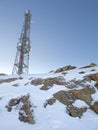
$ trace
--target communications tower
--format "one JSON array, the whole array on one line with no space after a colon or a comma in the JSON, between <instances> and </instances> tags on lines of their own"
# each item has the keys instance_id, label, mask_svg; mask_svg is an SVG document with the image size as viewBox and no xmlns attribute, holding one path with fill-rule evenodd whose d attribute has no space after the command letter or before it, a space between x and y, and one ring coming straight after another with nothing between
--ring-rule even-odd
<instances>
[{"instance_id":1,"label":"communications tower","mask_svg":"<svg viewBox=\"0 0 98 130\"><path fill-rule=\"evenodd\" d=\"M29 10L28 9L25 13L25 17L23 26L22 31L20 36L19 41L17 44L17 51L15 60L13 69L12 74L19 74L17 75L24 74L28 74L29 64L29 53L31 49L30 42L30 31L31 19L31 15Z\"/></svg>"}]
</instances>

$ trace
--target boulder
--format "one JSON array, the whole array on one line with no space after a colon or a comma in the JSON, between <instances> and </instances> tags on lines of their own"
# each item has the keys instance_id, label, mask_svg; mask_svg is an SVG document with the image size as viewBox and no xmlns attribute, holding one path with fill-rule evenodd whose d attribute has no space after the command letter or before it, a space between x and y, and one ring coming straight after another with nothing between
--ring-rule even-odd
<instances>
[{"instance_id":1,"label":"boulder","mask_svg":"<svg viewBox=\"0 0 98 130\"><path fill-rule=\"evenodd\" d=\"M86 76L85 78L87 79L88 77L88 80L92 81L90 80L92 80L96 82L95 85L95 86L98 90L98 73L94 73L96 74L91 74Z\"/></svg>"},{"instance_id":2,"label":"boulder","mask_svg":"<svg viewBox=\"0 0 98 130\"><path fill-rule=\"evenodd\" d=\"M21 97L21 101L23 104L20 109L19 112L19 120L25 122L29 123L30 124L34 124L35 123L33 115L32 116L33 109L31 109L32 105L29 99L30 95L28 94L26 95L25 95Z\"/></svg>"},{"instance_id":3,"label":"boulder","mask_svg":"<svg viewBox=\"0 0 98 130\"><path fill-rule=\"evenodd\" d=\"M6 79L2 79L0 80L0 84L3 83L7 83L17 80L17 78L10 78Z\"/></svg>"},{"instance_id":4,"label":"boulder","mask_svg":"<svg viewBox=\"0 0 98 130\"><path fill-rule=\"evenodd\" d=\"M86 88L79 90L70 90L70 91L76 98L84 101L88 104L90 104L93 100L91 96L91 94L95 93L95 89L88 86Z\"/></svg>"},{"instance_id":5,"label":"boulder","mask_svg":"<svg viewBox=\"0 0 98 130\"><path fill-rule=\"evenodd\" d=\"M93 67L97 66L97 64L90 62L92 63L90 63L87 65L80 68L81 69Z\"/></svg>"},{"instance_id":6,"label":"boulder","mask_svg":"<svg viewBox=\"0 0 98 130\"><path fill-rule=\"evenodd\" d=\"M72 104L76 99L74 95L71 93L70 92L61 90L61 91L58 92L53 95L55 98L65 105L67 105L67 106Z\"/></svg>"},{"instance_id":7,"label":"boulder","mask_svg":"<svg viewBox=\"0 0 98 130\"><path fill-rule=\"evenodd\" d=\"M31 83L33 85L42 85L41 90L47 90L53 86L54 84L59 85L65 85L65 80L63 76L60 76L51 78L42 79L40 78L32 80Z\"/></svg>"},{"instance_id":8,"label":"boulder","mask_svg":"<svg viewBox=\"0 0 98 130\"><path fill-rule=\"evenodd\" d=\"M55 103L56 101L57 100L53 97L50 99L46 100L46 101L44 104L45 109L47 105L51 105Z\"/></svg>"},{"instance_id":9,"label":"boulder","mask_svg":"<svg viewBox=\"0 0 98 130\"><path fill-rule=\"evenodd\" d=\"M18 103L19 105L20 99L16 98L17 99L14 98L10 100L8 104L9 105L4 106L6 107L8 112L11 112L12 111L12 107L17 105Z\"/></svg>"},{"instance_id":10,"label":"boulder","mask_svg":"<svg viewBox=\"0 0 98 130\"><path fill-rule=\"evenodd\" d=\"M33 113L32 105L29 99L30 95L28 94L23 96L22 95L19 99L19 97L17 98L11 99L8 104L8 105L4 107L6 107L8 112L11 112L13 108L13 106L15 110L16 108L20 110L18 110L19 112L19 120L25 122L29 123L30 124L34 124L35 123L34 118L32 113Z\"/></svg>"},{"instance_id":11,"label":"boulder","mask_svg":"<svg viewBox=\"0 0 98 130\"><path fill-rule=\"evenodd\" d=\"M36 86L39 85L43 84L43 79L39 78L35 79L34 78L31 82L31 84Z\"/></svg>"},{"instance_id":12,"label":"boulder","mask_svg":"<svg viewBox=\"0 0 98 130\"><path fill-rule=\"evenodd\" d=\"M98 114L98 102L95 102L94 104L89 107Z\"/></svg>"},{"instance_id":13,"label":"boulder","mask_svg":"<svg viewBox=\"0 0 98 130\"><path fill-rule=\"evenodd\" d=\"M77 68L74 66L69 65L64 67L63 67L56 70L55 73L59 73L65 71L71 70Z\"/></svg>"},{"instance_id":14,"label":"boulder","mask_svg":"<svg viewBox=\"0 0 98 130\"><path fill-rule=\"evenodd\" d=\"M87 108L86 107L84 108L79 108L72 106L68 106L67 109L68 114L73 117L77 117L81 118L81 116L82 116L85 111L86 113Z\"/></svg>"}]
</instances>

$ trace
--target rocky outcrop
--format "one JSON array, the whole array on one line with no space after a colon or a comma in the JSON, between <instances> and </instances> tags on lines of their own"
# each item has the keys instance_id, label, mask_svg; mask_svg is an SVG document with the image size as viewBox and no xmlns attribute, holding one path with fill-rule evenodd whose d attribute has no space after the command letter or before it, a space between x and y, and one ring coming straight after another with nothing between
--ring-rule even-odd
<instances>
[{"instance_id":1,"label":"rocky outcrop","mask_svg":"<svg viewBox=\"0 0 98 130\"><path fill-rule=\"evenodd\" d=\"M5 76L7 74L1 73L0 72L0 76Z\"/></svg>"},{"instance_id":2,"label":"rocky outcrop","mask_svg":"<svg viewBox=\"0 0 98 130\"><path fill-rule=\"evenodd\" d=\"M89 107L98 114L98 102L95 102L94 104Z\"/></svg>"},{"instance_id":3,"label":"rocky outcrop","mask_svg":"<svg viewBox=\"0 0 98 130\"><path fill-rule=\"evenodd\" d=\"M85 77L87 79L91 81L92 80L96 82L95 85L95 86L98 90L98 73L94 73L96 74L91 74Z\"/></svg>"},{"instance_id":4,"label":"rocky outcrop","mask_svg":"<svg viewBox=\"0 0 98 130\"><path fill-rule=\"evenodd\" d=\"M98 82L98 73L94 73L96 74L91 74L87 76L89 79L94 81Z\"/></svg>"},{"instance_id":5,"label":"rocky outcrop","mask_svg":"<svg viewBox=\"0 0 98 130\"><path fill-rule=\"evenodd\" d=\"M97 66L97 64L90 62L92 63L90 63L87 65L80 68L81 69L93 67Z\"/></svg>"},{"instance_id":6,"label":"rocky outcrop","mask_svg":"<svg viewBox=\"0 0 98 130\"><path fill-rule=\"evenodd\" d=\"M47 105L53 105L56 101L57 100L53 97L50 99L46 100L46 101L44 104L45 109Z\"/></svg>"},{"instance_id":7,"label":"rocky outcrop","mask_svg":"<svg viewBox=\"0 0 98 130\"><path fill-rule=\"evenodd\" d=\"M3 83L7 83L17 80L17 78L10 78L6 79L2 79L0 80L0 84Z\"/></svg>"},{"instance_id":8,"label":"rocky outcrop","mask_svg":"<svg viewBox=\"0 0 98 130\"><path fill-rule=\"evenodd\" d=\"M85 72L84 71L80 71L79 74L84 74Z\"/></svg>"},{"instance_id":9,"label":"rocky outcrop","mask_svg":"<svg viewBox=\"0 0 98 130\"><path fill-rule=\"evenodd\" d=\"M19 120L25 122L29 123L30 124L34 124L35 123L34 118L32 114L33 112L32 105L29 99L29 95L25 95L23 96L19 97L21 98L17 98L11 99L6 107L8 112L10 112L14 109L17 109L18 107L19 113Z\"/></svg>"},{"instance_id":10,"label":"rocky outcrop","mask_svg":"<svg viewBox=\"0 0 98 130\"><path fill-rule=\"evenodd\" d=\"M64 90L60 91L54 94L53 96L58 100L65 105L68 105L66 106L72 105L72 103L76 100L75 96L71 93L67 91L62 91Z\"/></svg>"},{"instance_id":11,"label":"rocky outcrop","mask_svg":"<svg viewBox=\"0 0 98 130\"><path fill-rule=\"evenodd\" d=\"M92 104L91 103L93 100L91 94L95 93L95 89L88 86L86 88L79 90L70 90L70 91L76 98L84 101L88 104Z\"/></svg>"},{"instance_id":12,"label":"rocky outcrop","mask_svg":"<svg viewBox=\"0 0 98 130\"><path fill-rule=\"evenodd\" d=\"M67 81L65 87L70 88L68 89L78 88L80 86L84 88L86 88L87 87L86 80L82 79L84 80L80 80L72 79L74 80L70 80L68 83Z\"/></svg>"},{"instance_id":13,"label":"rocky outcrop","mask_svg":"<svg viewBox=\"0 0 98 130\"><path fill-rule=\"evenodd\" d=\"M67 92L65 91L60 91L54 94L54 96L55 98L65 105L66 105L66 108L69 115L73 117L79 117L79 119L82 115L87 109L86 107L84 108L79 108L75 107L72 105L76 99L77 98L73 95L75 94L73 94L68 91Z\"/></svg>"},{"instance_id":14,"label":"rocky outcrop","mask_svg":"<svg viewBox=\"0 0 98 130\"><path fill-rule=\"evenodd\" d=\"M51 78L42 79L40 78L32 80L31 83L33 85L41 85L43 86L39 89L43 90L47 90L53 86L54 84L59 85L65 85L65 81L64 77L60 76Z\"/></svg>"},{"instance_id":15,"label":"rocky outcrop","mask_svg":"<svg viewBox=\"0 0 98 130\"><path fill-rule=\"evenodd\" d=\"M8 112L11 112L12 111L12 107L15 106L20 103L20 98L14 98L16 99L11 99L6 107Z\"/></svg>"},{"instance_id":16,"label":"rocky outcrop","mask_svg":"<svg viewBox=\"0 0 98 130\"><path fill-rule=\"evenodd\" d=\"M69 65L64 67L63 67L56 70L55 73L58 73L70 70L77 68L74 66Z\"/></svg>"},{"instance_id":17,"label":"rocky outcrop","mask_svg":"<svg viewBox=\"0 0 98 130\"><path fill-rule=\"evenodd\" d=\"M31 104L30 100L29 99L29 95L25 96L24 95L21 99L21 101L23 104L20 109L19 112L19 120L25 122L32 124L34 124L35 123L34 118L32 114L33 110L31 110L32 105Z\"/></svg>"},{"instance_id":18,"label":"rocky outcrop","mask_svg":"<svg viewBox=\"0 0 98 130\"><path fill-rule=\"evenodd\" d=\"M82 108L78 108L73 106L68 106L67 109L68 114L73 117L77 117L81 118L81 116L82 116L85 111L86 113L87 108L86 107Z\"/></svg>"}]
</instances>

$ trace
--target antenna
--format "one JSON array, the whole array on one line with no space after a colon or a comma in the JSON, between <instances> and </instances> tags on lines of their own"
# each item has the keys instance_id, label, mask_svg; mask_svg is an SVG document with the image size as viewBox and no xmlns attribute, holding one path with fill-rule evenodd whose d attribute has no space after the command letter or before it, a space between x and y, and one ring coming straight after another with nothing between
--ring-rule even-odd
<instances>
[{"instance_id":1,"label":"antenna","mask_svg":"<svg viewBox=\"0 0 98 130\"><path fill-rule=\"evenodd\" d=\"M17 44L17 51L15 60L13 70L12 69L12 74L20 74L18 75L23 74L28 74L29 64L29 52L31 51L30 40L30 29L31 19L31 15L29 10L27 10L26 9L24 22L22 30L19 40L19 42Z\"/></svg>"}]
</instances>

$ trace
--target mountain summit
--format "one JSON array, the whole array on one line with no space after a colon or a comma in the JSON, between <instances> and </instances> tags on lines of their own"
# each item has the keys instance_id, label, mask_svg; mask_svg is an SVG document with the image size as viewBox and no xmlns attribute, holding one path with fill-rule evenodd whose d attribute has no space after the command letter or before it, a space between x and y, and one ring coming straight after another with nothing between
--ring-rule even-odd
<instances>
[{"instance_id":1,"label":"mountain summit","mask_svg":"<svg viewBox=\"0 0 98 130\"><path fill-rule=\"evenodd\" d=\"M98 128L98 67L95 63L91 63L87 65L79 68L74 66L69 65L64 67L58 68L58 69L45 74L39 74L21 75L21 77L20 77L16 75L8 75L0 74L0 129L3 130L13 130L11 129L18 130L54 130L82 130L80 129L87 130L97 130Z\"/></svg>"}]
</instances>

